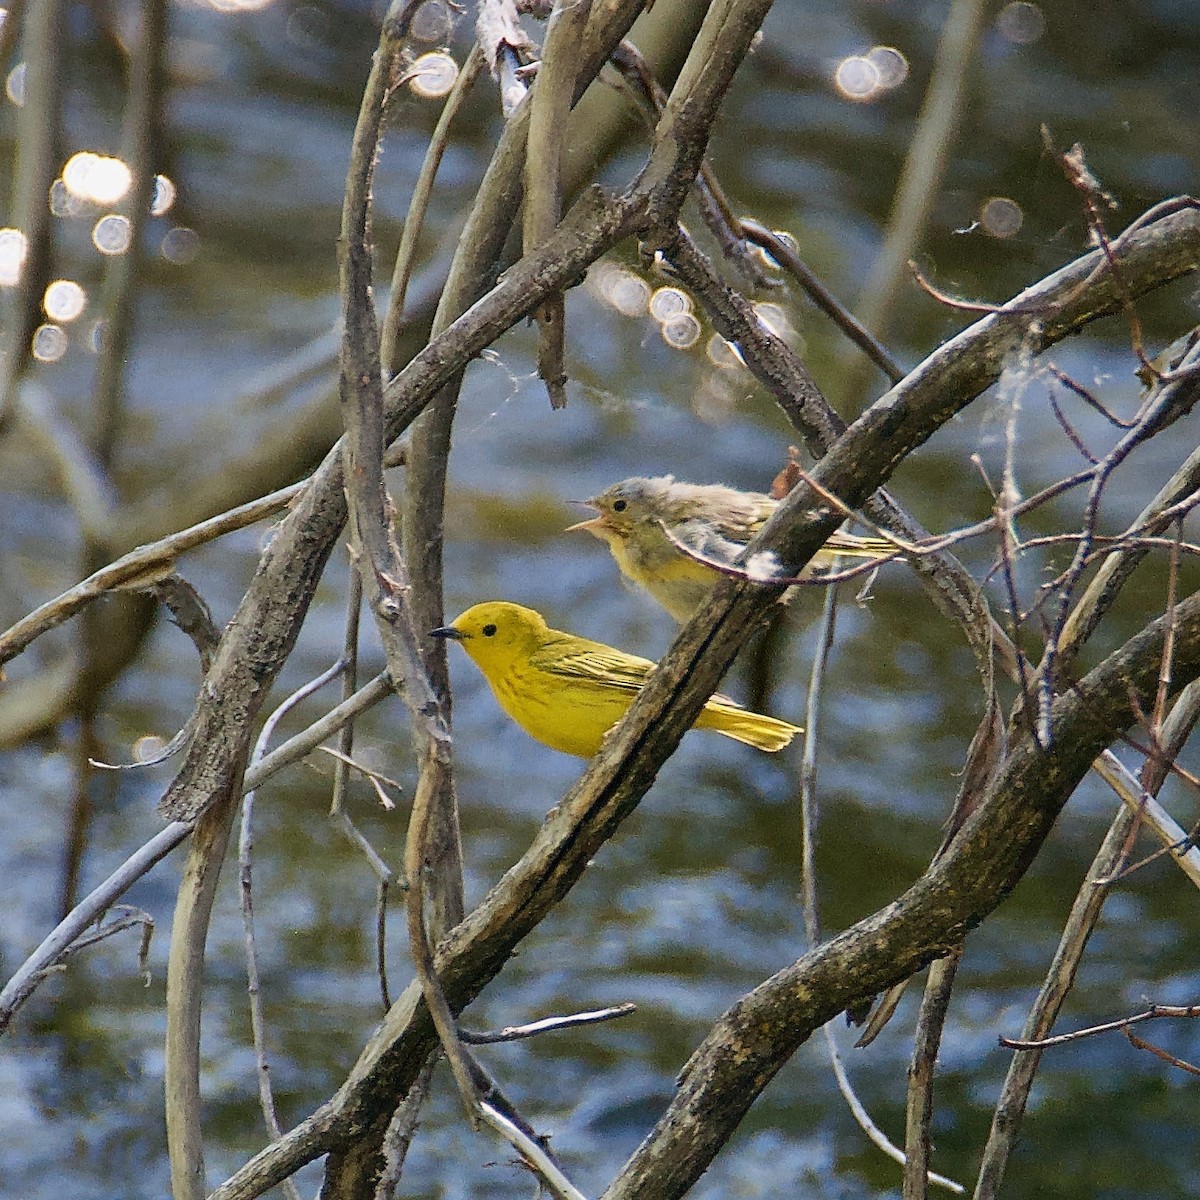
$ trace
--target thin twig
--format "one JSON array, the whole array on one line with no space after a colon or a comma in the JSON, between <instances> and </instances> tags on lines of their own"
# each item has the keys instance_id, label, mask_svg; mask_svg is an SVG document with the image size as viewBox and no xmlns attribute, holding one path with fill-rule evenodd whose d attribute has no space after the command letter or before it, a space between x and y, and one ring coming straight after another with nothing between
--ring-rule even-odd
<instances>
[{"instance_id":1,"label":"thin twig","mask_svg":"<svg viewBox=\"0 0 1200 1200\"><path fill-rule=\"evenodd\" d=\"M1191 843L1186 832L1140 784L1124 764L1109 750L1105 750L1092 766L1124 803L1140 817L1165 846L1173 852L1173 861L1196 887L1200 889L1200 850Z\"/></svg>"},{"instance_id":2,"label":"thin twig","mask_svg":"<svg viewBox=\"0 0 1200 1200\"><path fill-rule=\"evenodd\" d=\"M1150 361L1145 351L1141 323L1134 304L1133 298L1125 284L1101 211L1102 207L1116 207L1115 202L1102 188L1098 180L1086 165L1082 146L1078 143L1066 151L1058 151L1052 144L1048 128L1043 125L1043 141L1046 148L1057 161L1068 182L1082 198L1093 242L1100 247L1112 279L1120 294L1130 332L1132 348L1145 370L1157 377L1158 370Z\"/></svg>"},{"instance_id":3,"label":"thin twig","mask_svg":"<svg viewBox=\"0 0 1200 1200\"><path fill-rule=\"evenodd\" d=\"M804 725L805 731L800 771L802 858L801 895L806 937L811 948L817 946L820 940L815 861L815 843L818 820L816 784L817 773L816 758L823 679L836 625L837 589L831 588L826 592L816 648L810 673ZM830 1022L822 1030L836 1084L850 1111L869 1141L895 1162L906 1166L905 1152L892 1142L874 1120L857 1094L846 1070ZM961 1195L965 1188L948 1178L930 1171L928 1181Z\"/></svg>"},{"instance_id":4,"label":"thin twig","mask_svg":"<svg viewBox=\"0 0 1200 1200\"><path fill-rule=\"evenodd\" d=\"M1122 1031L1130 1043L1136 1048L1148 1051L1167 1063L1183 1070L1188 1073L1200 1076L1200 1066L1197 1066L1169 1053L1162 1048L1154 1045L1136 1035L1126 1026Z\"/></svg>"},{"instance_id":5,"label":"thin twig","mask_svg":"<svg viewBox=\"0 0 1200 1200\"><path fill-rule=\"evenodd\" d=\"M128 889L190 835L193 825L186 822L173 822L137 850L68 914L18 968L0 993L0 1034L6 1028L12 1016L34 990L41 974L61 959L61 955ZM258 788L269 778L288 765L303 758L348 720L395 693L385 671L367 684L353 697L267 755L244 775L243 786Z\"/></svg>"},{"instance_id":6,"label":"thin twig","mask_svg":"<svg viewBox=\"0 0 1200 1200\"><path fill-rule=\"evenodd\" d=\"M359 627L362 598L362 585L357 562L349 562L343 647L341 657L346 666L342 678L342 698L343 704L353 696L357 688ZM348 720L339 730L337 763L335 767L330 809L331 818L344 813L345 792L348 782L348 767L354 748L354 720Z\"/></svg>"},{"instance_id":7,"label":"thin twig","mask_svg":"<svg viewBox=\"0 0 1200 1200\"><path fill-rule=\"evenodd\" d=\"M906 373L883 343L828 289L824 283L804 262L789 241L754 220L742 218L740 224L746 236L769 253L780 266L789 272L809 297L834 323L850 341L860 349L893 383L899 382Z\"/></svg>"},{"instance_id":8,"label":"thin twig","mask_svg":"<svg viewBox=\"0 0 1200 1200\"><path fill-rule=\"evenodd\" d=\"M338 831L363 854L376 878L376 920L375 925L376 959L383 1012L392 1004L388 982L386 951L386 924L388 891L395 877L391 869L353 822L345 806L345 795L348 783L348 769L353 760L354 726L352 717L344 723L339 734L338 749L333 753L336 761L329 819ZM359 619L361 611L362 587L358 564L350 562L343 650L347 666L343 679L343 704L353 696L357 680Z\"/></svg>"},{"instance_id":9,"label":"thin twig","mask_svg":"<svg viewBox=\"0 0 1200 1200\"><path fill-rule=\"evenodd\" d=\"M1089 389L1085 388L1059 368L1052 364L1047 364L1046 369L1066 388L1081 399L1090 407L1112 425L1121 429L1130 429L1135 422L1120 418L1103 404L1099 400Z\"/></svg>"},{"instance_id":10,"label":"thin twig","mask_svg":"<svg viewBox=\"0 0 1200 1200\"><path fill-rule=\"evenodd\" d=\"M816 784L817 774L817 750L821 699L824 676L836 628L838 593L835 586L825 593L816 649L811 667L806 702L804 742L800 768L801 828L802 847L801 860L801 883L802 905L806 934L810 947L814 947L821 941L815 873L815 840L818 821Z\"/></svg>"},{"instance_id":11,"label":"thin twig","mask_svg":"<svg viewBox=\"0 0 1200 1200\"><path fill-rule=\"evenodd\" d=\"M930 1130L933 1114L933 1077L946 1014L962 950L961 946L949 955L936 961L930 968L919 1014L909 1075L906 1117L905 1160L903 1200L925 1200L929 1175Z\"/></svg>"},{"instance_id":12,"label":"thin twig","mask_svg":"<svg viewBox=\"0 0 1200 1200\"><path fill-rule=\"evenodd\" d=\"M1163 726L1168 698L1171 688L1171 666L1174 643L1174 617L1178 596L1178 581L1182 535L1182 522L1176 522L1176 535L1169 562L1168 579L1168 591L1165 609L1169 622L1161 663L1158 689L1156 694L1152 717L1151 728L1157 733Z\"/></svg>"},{"instance_id":13,"label":"thin twig","mask_svg":"<svg viewBox=\"0 0 1200 1200\"><path fill-rule=\"evenodd\" d=\"M1051 387L1047 389L1047 397L1053 414L1064 434L1079 454L1092 466L1096 466L1099 461L1093 453L1088 449L1081 436L1062 410L1055 395L1054 389Z\"/></svg>"},{"instance_id":14,"label":"thin twig","mask_svg":"<svg viewBox=\"0 0 1200 1200\"><path fill-rule=\"evenodd\" d=\"M1063 629L1062 638L1064 645L1072 647L1086 640L1115 600L1122 587L1145 557L1146 550L1133 548L1111 558L1102 565L1075 605ZM1194 504L1194 499L1200 492L1200 448L1196 448L1127 529L1126 534L1155 534L1165 529L1171 520L1184 515Z\"/></svg>"},{"instance_id":15,"label":"thin twig","mask_svg":"<svg viewBox=\"0 0 1200 1200\"><path fill-rule=\"evenodd\" d=\"M1130 1026L1152 1020L1167 1018L1200 1018L1200 1005L1180 1006L1154 1005L1143 1011L1114 1021L1102 1023L1052 1037L1031 1040L1000 1038L1000 1044L1015 1050L1044 1050L1108 1032L1124 1031Z\"/></svg>"},{"instance_id":16,"label":"thin twig","mask_svg":"<svg viewBox=\"0 0 1200 1200\"><path fill-rule=\"evenodd\" d=\"M476 44L466 59L443 107L427 148L409 203L393 270L388 306L381 328L380 360L384 379L390 378L399 370L398 353L409 281L415 264L418 244L439 167L449 141L450 129L483 69L485 62L482 50Z\"/></svg>"},{"instance_id":17,"label":"thin twig","mask_svg":"<svg viewBox=\"0 0 1200 1200\"><path fill-rule=\"evenodd\" d=\"M6 1029L14 1014L33 992L42 973L60 961L63 955L90 926L157 863L189 836L192 828L189 824L176 822L162 830L136 851L114 872L78 904L25 960L0 991L0 1034Z\"/></svg>"},{"instance_id":18,"label":"thin twig","mask_svg":"<svg viewBox=\"0 0 1200 1200\"><path fill-rule=\"evenodd\" d=\"M1165 385L1147 398L1136 424L1123 435L1096 468L1085 506L1081 534L1072 563L1060 588L1057 610L1039 668L1039 701L1040 723L1043 727L1050 699L1080 642L1092 630L1076 625L1074 639L1068 640L1065 634L1076 602L1076 593L1097 528L1100 502L1106 485L1113 473L1135 448L1190 409L1200 398L1200 389L1179 383ZM1200 362L1200 346L1196 346L1185 356L1185 362ZM1128 291L1122 282L1122 297Z\"/></svg>"},{"instance_id":19,"label":"thin twig","mask_svg":"<svg viewBox=\"0 0 1200 1200\"><path fill-rule=\"evenodd\" d=\"M906 265L914 281L920 289L943 306L952 310L971 314L994 315L1013 313L1035 317L1042 315L1045 310L1033 304L1024 304L1011 302L997 303L967 300L953 295L936 287L920 269L915 261L909 260Z\"/></svg>"},{"instance_id":20,"label":"thin twig","mask_svg":"<svg viewBox=\"0 0 1200 1200\"><path fill-rule=\"evenodd\" d=\"M307 485L305 481L272 493L132 551L98 570L67 591L39 606L0 635L0 664L22 652L37 637L74 616L87 605L116 589L139 587L171 572L178 556L228 533L238 530L279 512Z\"/></svg>"},{"instance_id":21,"label":"thin twig","mask_svg":"<svg viewBox=\"0 0 1200 1200\"><path fill-rule=\"evenodd\" d=\"M587 1200L583 1193L574 1187L558 1166L537 1141L530 1138L515 1122L485 1101L479 1104L480 1117L483 1121L512 1144L526 1164L535 1172L540 1184L561 1200Z\"/></svg>"},{"instance_id":22,"label":"thin twig","mask_svg":"<svg viewBox=\"0 0 1200 1200\"><path fill-rule=\"evenodd\" d=\"M399 782L384 774L349 756L345 755L338 749L323 746L319 748L321 752L335 759L338 765L357 772L373 785L381 808L387 811L395 810L395 803L388 794L388 789L400 793L403 789Z\"/></svg>"},{"instance_id":23,"label":"thin twig","mask_svg":"<svg viewBox=\"0 0 1200 1200\"><path fill-rule=\"evenodd\" d=\"M371 707L396 693L388 671L382 671L351 697L338 705L305 729L284 742L247 771L245 779L246 786L257 788L268 778L287 766L304 758L319 747L321 743Z\"/></svg>"},{"instance_id":24,"label":"thin twig","mask_svg":"<svg viewBox=\"0 0 1200 1200\"><path fill-rule=\"evenodd\" d=\"M636 1005L629 1002L599 1010L577 1013L560 1017L551 1017L517 1026L508 1026L496 1031L470 1031L458 1026L458 1034L461 1040L470 1045L493 1044L525 1039L552 1032L608 1021L629 1015L636 1010Z\"/></svg>"},{"instance_id":25,"label":"thin twig","mask_svg":"<svg viewBox=\"0 0 1200 1200\"><path fill-rule=\"evenodd\" d=\"M256 792L250 788L243 797L238 853L240 893L252 1034L255 1053L260 1106L268 1131L273 1138L278 1138L282 1132L278 1119L270 1078L266 1047L266 1036L254 925L252 880L253 814ZM251 766L260 763L275 729L284 716L309 696L343 673L347 665L344 659L339 659L331 667L290 695L268 716L258 737L251 758ZM299 1192L294 1181L289 1179L282 1183L289 1200L299 1200Z\"/></svg>"}]
</instances>

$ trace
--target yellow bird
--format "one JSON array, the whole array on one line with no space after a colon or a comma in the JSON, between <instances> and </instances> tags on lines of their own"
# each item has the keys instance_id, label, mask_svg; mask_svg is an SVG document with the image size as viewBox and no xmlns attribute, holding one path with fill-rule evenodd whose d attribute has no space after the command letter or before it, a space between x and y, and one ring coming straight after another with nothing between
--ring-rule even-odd
<instances>
[{"instance_id":1,"label":"yellow bird","mask_svg":"<svg viewBox=\"0 0 1200 1200\"><path fill-rule=\"evenodd\" d=\"M570 526L567 531L585 530L606 543L623 574L650 593L680 624L686 621L705 599L722 572L687 555L679 545L723 566L732 566L780 502L765 494L739 491L722 485L700 485L678 482L671 475L651 478L635 477L618 482L585 503L598 511L599 516ZM805 575L830 567L839 557L878 559L895 553L896 547L887 540L835 532L808 565ZM769 580L773 571L766 571L762 578Z\"/></svg>"},{"instance_id":2,"label":"yellow bird","mask_svg":"<svg viewBox=\"0 0 1200 1200\"><path fill-rule=\"evenodd\" d=\"M532 737L555 750L589 759L597 753L606 734L626 712L657 664L598 642L551 629L537 611L509 602L491 601L473 605L447 626L432 630L430 635L458 641L483 674L503 710ZM711 730L766 751L779 751L802 730L792 724L747 710L724 696L713 696L698 716L693 727Z\"/></svg>"}]
</instances>

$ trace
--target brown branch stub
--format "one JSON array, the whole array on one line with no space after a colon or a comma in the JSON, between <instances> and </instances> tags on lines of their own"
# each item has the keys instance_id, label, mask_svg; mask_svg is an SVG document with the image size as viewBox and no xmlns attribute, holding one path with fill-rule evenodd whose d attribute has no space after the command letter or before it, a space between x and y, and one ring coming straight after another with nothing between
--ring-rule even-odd
<instances>
[{"instance_id":1,"label":"brown branch stub","mask_svg":"<svg viewBox=\"0 0 1200 1200\"><path fill-rule=\"evenodd\" d=\"M1027 315L1037 315L1037 309L1030 307L1016 307L1011 304L993 304L980 301L969 301L952 295L936 287L928 278L915 261L910 260L908 266L915 282L921 290L939 303L948 308L967 313L986 314L1017 313Z\"/></svg>"},{"instance_id":2,"label":"brown branch stub","mask_svg":"<svg viewBox=\"0 0 1200 1200\"><path fill-rule=\"evenodd\" d=\"M507 1026L497 1031L488 1032L470 1031L459 1027L459 1038L470 1045L493 1044L525 1039L576 1027L605 1022L627 1016L636 1011L637 1006L629 1002L595 1011L577 1013L562 1017L551 1017L517 1026Z\"/></svg>"},{"instance_id":3,"label":"brown branch stub","mask_svg":"<svg viewBox=\"0 0 1200 1200\"><path fill-rule=\"evenodd\" d=\"M1129 1042L1136 1048L1146 1050L1163 1061L1182 1070L1187 1073L1200 1076L1200 1067L1169 1053L1164 1049L1138 1037L1128 1027L1124 1027L1122 1031Z\"/></svg>"}]
</instances>

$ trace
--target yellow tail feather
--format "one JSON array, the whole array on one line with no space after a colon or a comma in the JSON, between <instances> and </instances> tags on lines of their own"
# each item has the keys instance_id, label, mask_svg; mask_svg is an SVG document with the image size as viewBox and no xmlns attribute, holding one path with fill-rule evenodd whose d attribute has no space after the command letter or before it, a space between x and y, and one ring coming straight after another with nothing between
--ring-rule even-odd
<instances>
[{"instance_id":1,"label":"yellow tail feather","mask_svg":"<svg viewBox=\"0 0 1200 1200\"><path fill-rule=\"evenodd\" d=\"M710 703L702 712L695 724L695 728L707 728L766 752L777 752L789 744L796 735L803 732L802 728L778 719L746 710Z\"/></svg>"}]
</instances>

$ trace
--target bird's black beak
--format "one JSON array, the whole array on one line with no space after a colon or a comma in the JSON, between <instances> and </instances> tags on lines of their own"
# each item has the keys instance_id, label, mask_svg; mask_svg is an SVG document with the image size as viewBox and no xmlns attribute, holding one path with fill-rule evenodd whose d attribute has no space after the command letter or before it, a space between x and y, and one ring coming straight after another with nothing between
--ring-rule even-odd
<instances>
[{"instance_id":1,"label":"bird's black beak","mask_svg":"<svg viewBox=\"0 0 1200 1200\"><path fill-rule=\"evenodd\" d=\"M467 636L452 626L444 626L433 629L429 631L429 636L438 638L461 641Z\"/></svg>"}]
</instances>

